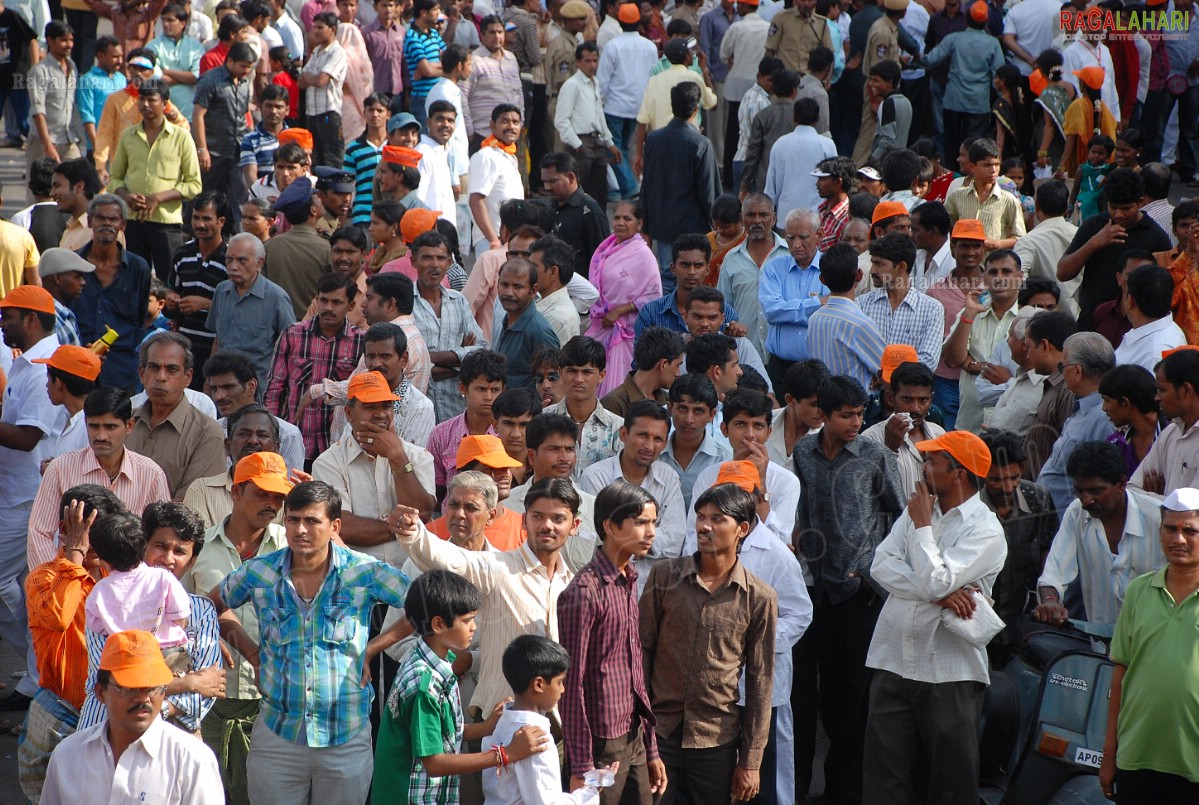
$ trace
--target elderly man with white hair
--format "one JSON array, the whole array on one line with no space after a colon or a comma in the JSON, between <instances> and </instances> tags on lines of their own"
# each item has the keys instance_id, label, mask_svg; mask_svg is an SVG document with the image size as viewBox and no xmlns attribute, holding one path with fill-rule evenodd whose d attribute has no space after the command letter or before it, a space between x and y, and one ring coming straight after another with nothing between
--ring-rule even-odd
<instances>
[{"instance_id":1,"label":"elderly man with white hair","mask_svg":"<svg viewBox=\"0 0 1199 805\"><path fill-rule=\"evenodd\" d=\"M820 280L818 243L820 228L820 216L811 209L793 209L785 218L784 235L790 254L769 259L762 267L758 296L767 325L766 348L768 355L767 368L774 388L783 388L785 372L793 363L808 359L807 336L808 317L822 306L821 299L830 293Z\"/></svg>"},{"instance_id":2,"label":"elderly man with white hair","mask_svg":"<svg viewBox=\"0 0 1199 805\"><path fill-rule=\"evenodd\" d=\"M264 244L254 235L243 233L231 237L226 247L226 266L229 279L217 284L205 328L215 334L213 353L221 349L243 352L254 362L259 378L269 378L274 347L279 335L295 322L294 307L286 291L262 274L266 254Z\"/></svg>"}]
</instances>

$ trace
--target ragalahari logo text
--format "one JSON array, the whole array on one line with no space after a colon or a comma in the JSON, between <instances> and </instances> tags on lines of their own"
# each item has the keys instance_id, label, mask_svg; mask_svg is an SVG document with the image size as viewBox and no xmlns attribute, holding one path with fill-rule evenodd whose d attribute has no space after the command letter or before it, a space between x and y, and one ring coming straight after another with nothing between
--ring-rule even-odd
<instances>
[{"instance_id":1,"label":"ragalahari logo text","mask_svg":"<svg viewBox=\"0 0 1199 805\"><path fill-rule=\"evenodd\" d=\"M1083 34L1095 40L1107 39L1132 38L1138 34L1151 39L1155 34L1164 39L1186 39L1193 20L1191 11L1167 10L1163 8L1150 8L1117 10L1092 7L1084 10L1070 8L1060 11L1059 22L1060 30L1067 34Z\"/></svg>"}]
</instances>

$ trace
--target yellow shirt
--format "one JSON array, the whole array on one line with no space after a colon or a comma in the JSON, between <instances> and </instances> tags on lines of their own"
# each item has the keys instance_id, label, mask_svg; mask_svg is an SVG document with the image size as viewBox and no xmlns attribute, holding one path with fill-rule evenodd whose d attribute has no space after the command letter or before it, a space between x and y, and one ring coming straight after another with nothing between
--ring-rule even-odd
<instances>
[{"instance_id":1,"label":"yellow shirt","mask_svg":"<svg viewBox=\"0 0 1199 805\"><path fill-rule=\"evenodd\" d=\"M668 69L650 78L645 93L637 119L638 123L647 124L650 131L660 129L670 122L673 116L670 97L672 88L684 81L691 81L702 87L701 106L705 109L711 109L716 106L718 99L714 92L704 83L703 79L686 66L672 64ZM693 125L699 125L697 116Z\"/></svg>"},{"instance_id":2,"label":"yellow shirt","mask_svg":"<svg viewBox=\"0 0 1199 805\"><path fill-rule=\"evenodd\" d=\"M150 222L168 224L182 224L182 201L194 198L201 190L201 179L196 148L189 131L164 120L164 127L151 145L142 123L129 127L120 136L113 159L108 190L113 193L122 187L133 193L152 194L171 189L178 189L183 198L159 204L149 218Z\"/></svg>"}]
</instances>

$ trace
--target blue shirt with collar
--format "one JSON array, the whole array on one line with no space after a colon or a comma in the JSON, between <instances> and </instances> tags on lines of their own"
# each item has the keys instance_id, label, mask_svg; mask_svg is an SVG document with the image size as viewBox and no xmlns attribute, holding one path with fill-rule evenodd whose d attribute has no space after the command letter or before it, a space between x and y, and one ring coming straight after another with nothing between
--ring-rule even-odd
<instances>
[{"instance_id":1,"label":"blue shirt with collar","mask_svg":"<svg viewBox=\"0 0 1199 805\"><path fill-rule=\"evenodd\" d=\"M1049 457L1041 469L1036 483L1050 492L1058 512L1064 513L1076 496L1066 470L1068 459L1078 445L1087 441L1104 441L1116 431L1102 407L1102 395L1095 392L1076 401L1074 412L1066 421Z\"/></svg>"},{"instance_id":2,"label":"blue shirt with collar","mask_svg":"<svg viewBox=\"0 0 1199 805\"><path fill-rule=\"evenodd\" d=\"M809 266L801 268L790 254L769 260L763 265L759 285L759 299L768 327L766 349L769 354L790 361L808 360L807 329L809 316L822 306L821 299L831 292L820 280L819 263L821 254L817 251Z\"/></svg>"}]
</instances>

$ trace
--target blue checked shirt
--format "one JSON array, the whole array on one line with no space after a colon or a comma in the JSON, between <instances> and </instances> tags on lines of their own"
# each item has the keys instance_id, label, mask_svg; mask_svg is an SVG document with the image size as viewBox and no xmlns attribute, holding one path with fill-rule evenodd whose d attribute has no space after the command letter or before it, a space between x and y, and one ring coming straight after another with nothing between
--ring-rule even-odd
<instances>
[{"instance_id":1,"label":"blue checked shirt","mask_svg":"<svg viewBox=\"0 0 1199 805\"><path fill-rule=\"evenodd\" d=\"M832 375L847 375L858 381L865 388L869 388L873 375L879 370L886 343L872 320L852 300L841 297L830 297L826 304L808 317L807 346L810 357L823 361Z\"/></svg>"},{"instance_id":2,"label":"blue checked shirt","mask_svg":"<svg viewBox=\"0 0 1199 805\"><path fill-rule=\"evenodd\" d=\"M944 308L937 300L911 288L896 309L892 308L885 289L875 289L861 296L855 301L874 323L887 344L908 344L916 349L920 362L935 371L939 362L943 339L944 317Z\"/></svg>"},{"instance_id":3,"label":"blue checked shirt","mask_svg":"<svg viewBox=\"0 0 1199 805\"><path fill-rule=\"evenodd\" d=\"M263 723L282 739L315 748L342 745L368 726L374 688L360 685L371 609L378 601L402 609L409 585L408 578L398 569L373 558L332 544L328 574L311 606L304 606L290 580L291 552L289 548L246 561L222 581L219 594L230 609L252 602L259 620L261 661L259 673Z\"/></svg>"},{"instance_id":4,"label":"blue checked shirt","mask_svg":"<svg viewBox=\"0 0 1199 805\"><path fill-rule=\"evenodd\" d=\"M219 629L216 610L211 601L204 596L190 595L191 614L186 629L187 643L192 669L196 671L222 664ZM86 629L85 638L89 661L85 700L81 711L78 730L103 722L107 714L105 706L95 696L94 691L98 664L109 635ZM166 697L176 709L178 720L192 730L198 730L202 721L216 701L193 691Z\"/></svg>"}]
</instances>

